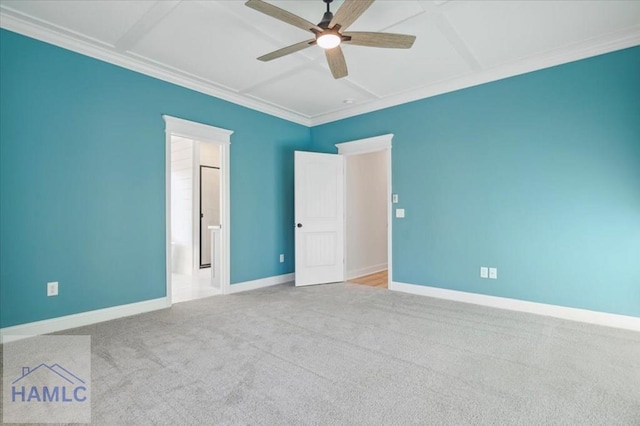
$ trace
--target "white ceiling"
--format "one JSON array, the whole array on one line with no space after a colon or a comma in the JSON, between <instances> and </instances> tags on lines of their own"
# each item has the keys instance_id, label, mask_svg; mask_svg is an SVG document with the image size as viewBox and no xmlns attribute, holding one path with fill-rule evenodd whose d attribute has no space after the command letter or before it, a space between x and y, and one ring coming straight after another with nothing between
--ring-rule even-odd
<instances>
[{"instance_id":1,"label":"white ceiling","mask_svg":"<svg viewBox=\"0 0 640 426\"><path fill-rule=\"evenodd\" d=\"M266 63L255 60L258 56L297 42L312 38L312 34L273 19L245 6L242 0L212 1L149 0L137 1L64 1L0 0L0 26L57 45L306 125L313 125L522 73L640 44L640 1L420 1L378 0L348 29L356 31L385 31L417 35L416 42L411 50L379 49L347 45L343 47L350 75L337 81L332 78L320 47L315 47ZM281 1L269 2L314 22L320 21L325 7L321 0ZM334 13L343 2L337 0L331 5Z\"/></svg>"}]
</instances>

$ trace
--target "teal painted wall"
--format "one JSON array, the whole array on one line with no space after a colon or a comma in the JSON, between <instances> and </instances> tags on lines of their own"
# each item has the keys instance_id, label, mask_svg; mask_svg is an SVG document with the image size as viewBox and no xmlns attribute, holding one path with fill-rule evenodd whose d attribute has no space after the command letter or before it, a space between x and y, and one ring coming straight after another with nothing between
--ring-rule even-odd
<instances>
[{"instance_id":1,"label":"teal painted wall","mask_svg":"<svg viewBox=\"0 0 640 426\"><path fill-rule=\"evenodd\" d=\"M334 143L394 132L393 165L394 190L408 214L404 220L394 219L394 281L398 281L629 315L640 316L640 81L640 48L629 49L367 114L310 129L0 29L0 326L3 327L165 296L164 131L162 113L233 130L231 151L232 283L293 272L293 150L304 149L332 152ZM479 279L479 266L499 267L498 281ZM60 296L46 298L45 282L60 281ZM278 263L278 253L285 253L287 263Z\"/></svg>"},{"instance_id":2,"label":"teal painted wall","mask_svg":"<svg viewBox=\"0 0 640 426\"><path fill-rule=\"evenodd\" d=\"M399 194L399 207L406 209L406 219L393 219L393 281L499 296L640 317L640 46L403 105L312 128L312 149L334 153L334 143L394 132L393 149L393 192ZM479 279L479 266L499 267L498 280Z\"/></svg>"},{"instance_id":3,"label":"teal painted wall","mask_svg":"<svg viewBox=\"0 0 640 426\"><path fill-rule=\"evenodd\" d=\"M302 126L177 86L0 29L0 327L4 327L165 296L165 143L163 114L234 130L231 148L231 279L233 283L293 272L293 150L308 148L311 130ZM46 297L46 281L60 281L60 296ZM287 262L279 264L278 254L284 253Z\"/></svg>"}]
</instances>

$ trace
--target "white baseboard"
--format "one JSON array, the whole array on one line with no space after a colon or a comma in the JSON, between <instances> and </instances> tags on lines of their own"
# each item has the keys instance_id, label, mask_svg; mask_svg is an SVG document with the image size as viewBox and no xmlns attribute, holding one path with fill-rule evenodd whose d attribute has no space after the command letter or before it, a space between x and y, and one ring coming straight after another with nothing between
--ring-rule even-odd
<instances>
[{"instance_id":1,"label":"white baseboard","mask_svg":"<svg viewBox=\"0 0 640 426\"><path fill-rule=\"evenodd\" d=\"M154 299L135 303L112 307L85 312L39 321L7 327L0 329L0 343L6 343L37 335L47 334L97 323L166 308L170 307L167 297L162 298Z\"/></svg>"},{"instance_id":2,"label":"white baseboard","mask_svg":"<svg viewBox=\"0 0 640 426\"><path fill-rule=\"evenodd\" d=\"M7 327L0 329L0 343L7 343L33 336L47 334L115 319L171 307L167 297L156 299L80 313L34 322ZM286 274L230 285L230 293L235 293L267 287L290 282L295 279L295 273Z\"/></svg>"},{"instance_id":3,"label":"white baseboard","mask_svg":"<svg viewBox=\"0 0 640 426\"><path fill-rule=\"evenodd\" d=\"M375 265L350 271L347 271L346 276L347 274L347 280L349 280L371 274L386 270L387 269L387 263L383 263Z\"/></svg>"},{"instance_id":4,"label":"white baseboard","mask_svg":"<svg viewBox=\"0 0 640 426\"><path fill-rule=\"evenodd\" d=\"M404 283L392 282L388 285L390 290L425 296L510 310L524 312L570 320L630 330L640 331L640 317L635 317L561 306L479 294L438 288Z\"/></svg>"},{"instance_id":5,"label":"white baseboard","mask_svg":"<svg viewBox=\"0 0 640 426\"><path fill-rule=\"evenodd\" d=\"M295 280L295 275L296 274L292 273L260 279L238 283L230 285L230 294L252 290L258 289L266 287L273 286L286 283L291 282Z\"/></svg>"}]
</instances>

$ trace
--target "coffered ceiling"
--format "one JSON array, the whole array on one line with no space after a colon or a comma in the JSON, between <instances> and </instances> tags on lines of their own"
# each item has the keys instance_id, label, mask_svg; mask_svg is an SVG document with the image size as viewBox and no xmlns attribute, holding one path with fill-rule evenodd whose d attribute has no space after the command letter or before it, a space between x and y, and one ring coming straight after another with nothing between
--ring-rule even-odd
<instances>
[{"instance_id":1,"label":"coffered ceiling","mask_svg":"<svg viewBox=\"0 0 640 426\"><path fill-rule=\"evenodd\" d=\"M357 31L384 31L417 35L416 43L410 50L382 49L343 45L350 76L339 80L332 79L322 50L316 46L270 62L259 62L257 57L285 46L311 38L311 34L250 9L240 0L214 1L147 0L139 1L62 1L0 0L0 27L14 31L268 113L307 125L317 124L615 50L640 44L640 1L419 1L377 0L349 30ZM319 22L326 7L321 0L281 1L268 1L313 22ZM337 0L331 6L335 12L343 2Z\"/></svg>"}]
</instances>

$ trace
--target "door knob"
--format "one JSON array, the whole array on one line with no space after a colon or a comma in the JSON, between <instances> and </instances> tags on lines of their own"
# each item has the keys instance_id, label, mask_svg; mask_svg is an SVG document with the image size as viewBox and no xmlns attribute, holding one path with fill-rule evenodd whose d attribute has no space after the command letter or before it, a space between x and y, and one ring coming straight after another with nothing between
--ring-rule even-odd
<instances>
[{"instance_id":1,"label":"door knob","mask_svg":"<svg viewBox=\"0 0 640 426\"><path fill-rule=\"evenodd\" d=\"M297 226L299 228L301 228L303 225L300 223L298 223Z\"/></svg>"}]
</instances>

